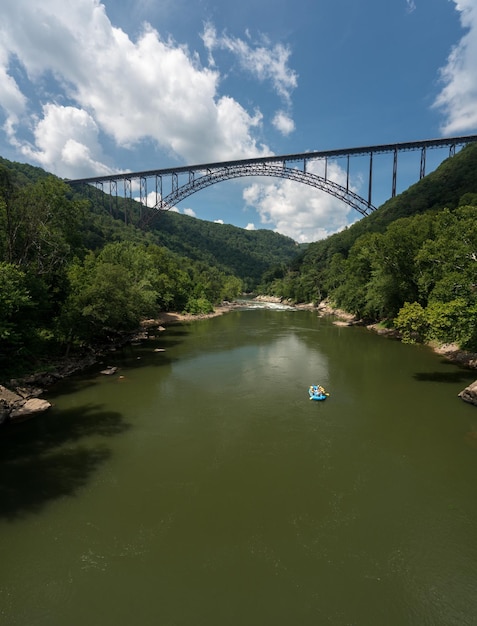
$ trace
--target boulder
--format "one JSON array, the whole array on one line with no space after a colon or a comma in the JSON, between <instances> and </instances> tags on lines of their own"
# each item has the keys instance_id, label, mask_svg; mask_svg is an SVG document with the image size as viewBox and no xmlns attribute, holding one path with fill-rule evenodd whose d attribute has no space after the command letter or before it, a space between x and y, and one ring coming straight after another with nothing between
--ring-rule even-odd
<instances>
[{"instance_id":1,"label":"boulder","mask_svg":"<svg viewBox=\"0 0 477 626\"><path fill-rule=\"evenodd\" d=\"M32 397L32 392L38 392L42 390L38 389L34 389L29 391L24 388L18 388L19 394L1 385L0 386L0 426L8 421L23 420L46 410L52 406L48 401L36 397Z\"/></svg>"},{"instance_id":2,"label":"boulder","mask_svg":"<svg viewBox=\"0 0 477 626\"><path fill-rule=\"evenodd\" d=\"M477 379L457 395L463 400L477 406Z\"/></svg>"},{"instance_id":3,"label":"boulder","mask_svg":"<svg viewBox=\"0 0 477 626\"><path fill-rule=\"evenodd\" d=\"M30 398L14 406L10 414L10 419L13 421L25 419L37 414L45 411L51 407L51 404L47 401L43 399L37 398Z\"/></svg>"},{"instance_id":4,"label":"boulder","mask_svg":"<svg viewBox=\"0 0 477 626\"><path fill-rule=\"evenodd\" d=\"M20 395L1 385L0 386L0 398L7 404L11 406L21 401L25 397Z\"/></svg>"}]
</instances>

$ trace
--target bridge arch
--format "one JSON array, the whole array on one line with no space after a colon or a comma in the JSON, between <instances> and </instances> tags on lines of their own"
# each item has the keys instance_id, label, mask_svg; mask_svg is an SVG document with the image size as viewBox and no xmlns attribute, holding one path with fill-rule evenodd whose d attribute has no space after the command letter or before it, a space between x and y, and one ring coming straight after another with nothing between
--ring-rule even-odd
<instances>
[{"instance_id":1,"label":"bridge arch","mask_svg":"<svg viewBox=\"0 0 477 626\"><path fill-rule=\"evenodd\" d=\"M335 182L315 174L295 168L269 163L245 163L207 170L205 174L198 177L191 171L189 175L189 181L181 186L177 186L172 192L161 198L153 208L165 210L173 207L179 202L200 190L223 181L243 177L255 177L266 176L287 179L306 184L329 194L344 202L364 216L375 210L375 207L359 195Z\"/></svg>"},{"instance_id":2,"label":"bridge arch","mask_svg":"<svg viewBox=\"0 0 477 626\"><path fill-rule=\"evenodd\" d=\"M391 197L395 197L398 165L398 154L417 150L421 152L419 178L424 178L426 167L426 150L433 148L449 147L449 157L455 156L457 146L463 146L477 141L477 135L471 135L359 147L263 157L205 164L191 165L137 172L126 172L67 181L72 185L94 184L104 191L104 185L109 184L109 193L112 207L114 197L118 198L118 183L123 182L125 199L133 200L132 193L133 181L138 181L140 205L148 206L147 180L155 179L156 202L147 218L155 214L154 209L167 210L185 198L208 186L230 179L248 176L253 177L268 176L288 179L303 183L323 191L344 202L364 216L375 210L372 203L373 173L373 156L389 153L393 154L392 182ZM368 199L366 200L350 190L350 157L369 157ZM347 158L346 187L329 180L326 174L326 165L329 159L334 159ZM307 163L316 160L325 160L325 177L307 172ZM168 194L163 193L163 176L172 180L172 191ZM188 175L188 182L179 186L179 179ZM300 167L289 167L289 163L300 163ZM127 222L127 210L123 215Z\"/></svg>"}]
</instances>

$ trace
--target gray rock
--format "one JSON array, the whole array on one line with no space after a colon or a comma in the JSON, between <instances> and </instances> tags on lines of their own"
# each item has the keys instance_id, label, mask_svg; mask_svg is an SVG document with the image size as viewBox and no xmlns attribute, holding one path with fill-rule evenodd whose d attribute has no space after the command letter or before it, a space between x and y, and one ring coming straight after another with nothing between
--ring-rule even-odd
<instances>
[{"instance_id":1,"label":"gray rock","mask_svg":"<svg viewBox=\"0 0 477 626\"><path fill-rule=\"evenodd\" d=\"M12 409L10 416L11 421L25 419L37 414L45 411L51 407L51 404L47 401L43 399L37 398L31 398L21 402L20 404L16 404Z\"/></svg>"},{"instance_id":2,"label":"gray rock","mask_svg":"<svg viewBox=\"0 0 477 626\"><path fill-rule=\"evenodd\" d=\"M466 402L470 403L477 406L477 379L457 395Z\"/></svg>"},{"instance_id":3,"label":"gray rock","mask_svg":"<svg viewBox=\"0 0 477 626\"><path fill-rule=\"evenodd\" d=\"M14 392L0 384L0 426L8 421L23 420L45 411L52 406L48 401L35 397L31 394L42 390L38 389L33 389L29 390L25 388L18 389L19 393Z\"/></svg>"}]
</instances>

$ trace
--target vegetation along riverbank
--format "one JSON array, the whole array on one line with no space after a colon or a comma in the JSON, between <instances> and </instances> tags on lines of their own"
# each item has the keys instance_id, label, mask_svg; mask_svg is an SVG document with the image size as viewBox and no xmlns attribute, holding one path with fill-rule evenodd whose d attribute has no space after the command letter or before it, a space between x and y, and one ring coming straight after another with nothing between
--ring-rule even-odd
<instances>
[{"instance_id":1,"label":"vegetation along riverbank","mask_svg":"<svg viewBox=\"0 0 477 626\"><path fill-rule=\"evenodd\" d=\"M426 177L345 230L319 242L303 245L269 230L248 231L228 225L206 222L172 212L154 213L120 198L114 207L104 203L102 191L90 187L76 190L39 168L0 159L0 381L5 387L11 379L34 381L40 371L53 378L63 366L62 372L76 371L113 345L133 336L144 320L155 319L166 323L220 312L221 302L233 302L242 292L252 292L298 305L316 307L318 313L325 314L327 306L347 317L340 323L363 323L377 332L391 334L407 342L425 342L459 365L474 368L477 358L477 148L476 144L467 146Z\"/></svg>"}]
</instances>

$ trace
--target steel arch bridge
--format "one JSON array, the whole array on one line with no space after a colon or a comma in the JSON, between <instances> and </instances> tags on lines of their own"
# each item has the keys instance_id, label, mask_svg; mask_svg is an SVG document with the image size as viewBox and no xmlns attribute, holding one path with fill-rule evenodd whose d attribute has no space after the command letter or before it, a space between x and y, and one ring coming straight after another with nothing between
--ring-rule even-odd
<instances>
[{"instance_id":1,"label":"steel arch bridge","mask_svg":"<svg viewBox=\"0 0 477 626\"><path fill-rule=\"evenodd\" d=\"M303 183L326 192L348 204L363 215L367 215L369 211L375 208L367 204L365 200L348 188L343 187L327 178L305 171L283 165L278 165L267 163L250 164L244 163L224 167L208 171L198 178L192 176L188 182L177 188L156 203L156 208L162 209L174 206L179 202L200 190L222 181L249 176L253 177L264 176L287 179Z\"/></svg>"},{"instance_id":2,"label":"steel arch bridge","mask_svg":"<svg viewBox=\"0 0 477 626\"><path fill-rule=\"evenodd\" d=\"M373 157L378 154L391 153L393 158L391 197L396 195L398 156L401 152L420 151L420 179L425 176L427 149L449 147L449 157L454 155L457 148L477 141L477 135L462 136L333 150L246 159L154 170L106 175L66 181L71 185L92 185L109 194L112 200L119 197L118 185L123 188L123 197L133 200L132 191L134 187L139 188L139 204L147 206L148 186L155 198L153 209L166 210L195 193L219 182L242 177L259 177L266 176L286 179L306 184L334 196L365 216L376 209L372 202L373 174ZM369 159L368 195L365 199L350 189L350 158L363 155ZM340 158L346 158L346 185L341 185L328 178L328 162ZM308 163L318 160L324 161L324 177L308 171ZM164 193L164 178L171 180L171 191Z\"/></svg>"}]
</instances>

